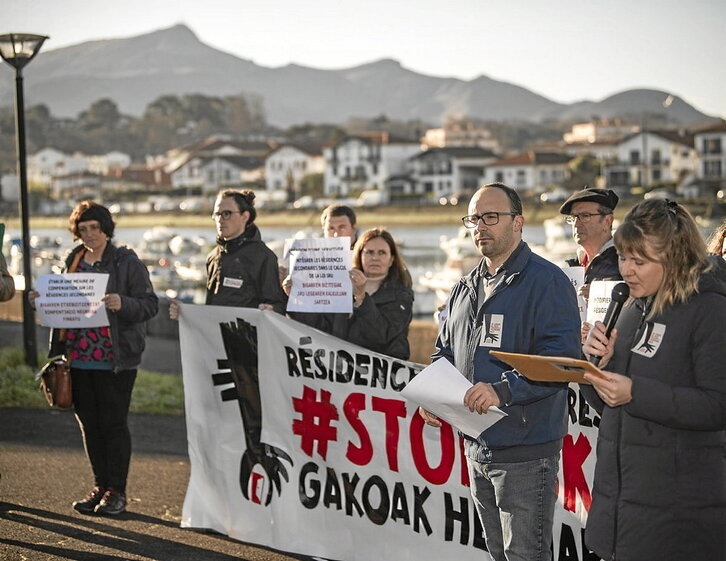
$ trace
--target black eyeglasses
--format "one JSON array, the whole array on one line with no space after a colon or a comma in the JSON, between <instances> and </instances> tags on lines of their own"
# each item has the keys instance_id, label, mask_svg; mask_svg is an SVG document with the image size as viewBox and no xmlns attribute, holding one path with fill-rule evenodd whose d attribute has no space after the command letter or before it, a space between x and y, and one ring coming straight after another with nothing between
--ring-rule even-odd
<instances>
[{"instance_id":1,"label":"black eyeglasses","mask_svg":"<svg viewBox=\"0 0 726 561\"><path fill-rule=\"evenodd\" d=\"M517 213L509 212L488 212L481 215L469 215L461 218L464 226L469 229L473 229L476 228L480 219L487 226L493 226L498 224L500 220L500 216L517 216Z\"/></svg>"},{"instance_id":2,"label":"black eyeglasses","mask_svg":"<svg viewBox=\"0 0 726 561\"><path fill-rule=\"evenodd\" d=\"M219 218L226 220L230 219L232 215L237 213L242 214L242 212L240 211L224 210L223 211L215 212L212 213L212 218L213 220Z\"/></svg>"},{"instance_id":3,"label":"black eyeglasses","mask_svg":"<svg viewBox=\"0 0 726 561\"><path fill-rule=\"evenodd\" d=\"M565 219L568 224L573 225L577 222L578 218L581 223L588 223L593 216L602 216L610 213L581 213L577 214L568 215Z\"/></svg>"}]
</instances>

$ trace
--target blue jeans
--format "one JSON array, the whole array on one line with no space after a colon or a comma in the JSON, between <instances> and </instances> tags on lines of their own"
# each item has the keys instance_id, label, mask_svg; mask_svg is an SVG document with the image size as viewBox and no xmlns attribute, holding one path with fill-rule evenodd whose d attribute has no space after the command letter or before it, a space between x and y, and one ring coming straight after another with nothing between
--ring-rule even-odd
<instances>
[{"instance_id":1,"label":"blue jeans","mask_svg":"<svg viewBox=\"0 0 726 561\"><path fill-rule=\"evenodd\" d=\"M551 552L553 519L556 500L556 484L559 465L559 454L546 458L516 463L481 463L471 459L467 459L473 499L485 533L486 544L490 554L495 561L548 561L552 559Z\"/></svg>"}]
</instances>

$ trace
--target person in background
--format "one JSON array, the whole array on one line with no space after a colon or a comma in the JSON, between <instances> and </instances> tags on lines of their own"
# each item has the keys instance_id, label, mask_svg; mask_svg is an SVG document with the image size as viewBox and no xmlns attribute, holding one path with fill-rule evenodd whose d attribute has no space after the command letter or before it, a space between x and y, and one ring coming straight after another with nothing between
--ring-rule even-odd
<instances>
[{"instance_id":1,"label":"person in background","mask_svg":"<svg viewBox=\"0 0 726 561\"><path fill-rule=\"evenodd\" d=\"M256 308L284 313L287 299L279 284L277 259L274 253L262 241L260 230L254 223L256 212L254 205L255 195L253 191L226 190L219 193L216 199L212 216L217 229L217 246L207 255L207 287L206 304L213 305ZM169 312L171 319L178 320L179 312L178 302L172 300Z\"/></svg>"},{"instance_id":2,"label":"person in background","mask_svg":"<svg viewBox=\"0 0 726 561\"><path fill-rule=\"evenodd\" d=\"M726 221L724 221L710 236L707 243L707 251L712 254L720 255L726 260Z\"/></svg>"},{"instance_id":3,"label":"person in background","mask_svg":"<svg viewBox=\"0 0 726 561\"><path fill-rule=\"evenodd\" d=\"M584 541L601 558L621 561L703 559L726 559L726 460L723 453L726 431L726 335L723 324L726 313L726 261L707 254L705 243L693 218L684 207L668 200L645 200L631 209L615 234L621 273L630 290L630 300L626 303L608 340L603 323L597 322L582 349L588 357L599 356L603 377L586 373L585 377L592 386L580 385L587 400L601 414L591 506Z\"/></svg>"},{"instance_id":4,"label":"person in background","mask_svg":"<svg viewBox=\"0 0 726 561\"><path fill-rule=\"evenodd\" d=\"M356 214L352 208L344 204L336 203L330 205L324 209L321 215L321 223L324 237L350 237L351 243L351 248L353 248L357 240L358 232L356 228Z\"/></svg>"},{"instance_id":5,"label":"person in background","mask_svg":"<svg viewBox=\"0 0 726 561\"><path fill-rule=\"evenodd\" d=\"M414 296L411 279L393 238L387 230L380 228L366 230L359 238L353 249L352 268L349 273L352 281L354 302L352 314L316 313L290 313L292 318L331 334L339 338L379 353L406 360L410 355L408 332L411 321ZM289 276L282 287L289 293L293 285Z\"/></svg>"},{"instance_id":6,"label":"person in background","mask_svg":"<svg viewBox=\"0 0 726 561\"><path fill-rule=\"evenodd\" d=\"M482 415L492 406L500 407L507 415L474 439L463 434L473 500L484 530L487 548L494 561L539 561L551 559L552 532L560 454L567 429L567 384L531 382L488 353L490 349L508 352L580 358L580 322L576 297L569 279L559 267L536 255L522 239L524 220L521 200L515 190L501 183L482 186L469 202L468 215L462 218L482 256L479 265L453 287L449 298L448 315L439 333L433 360L448 359L473 385L464 395L464 406ZM419 407L419 413L430 426L441 427L441 420Z\"/></svg>"},{"instance_id":7,"label":"person in background","mask_svg":"<svg viewBox=\"0 0 726 561\"><path fill-rule=\"evenodd\" d=\"M567 266L585 266L585 279L580 292L586 300L589 295L589 284L595 280L621 280L618 264L617 254L612 240L613 212L617 205L619 198L612 190L599 189L586 187L570 196L560 208L560 213L566 216L567 223L572 225L573 238L578 247L577 257L567 260Z\"/></svg>"},{"instance_id":8,"label":"person in background","mask_svg":"<svg viewBox=\"0 0 726 561\"><path fill-rule=\"evenodd\" d=\"M0 249L0 302L7 301L13 298L15 291L14 279L13 279L8 270L6 260Z\"/></svg>"},{"instance_id":9,"label":"person in background","mask_svg":"<svg viewBox=\"0 0 726 561\"><path fill-rule=\"evenodd\" d=\"M107 208L92 201L83 201L74 208L69 219L69 229L74 239L82 242L71 251L66 260L66 272L105 273L109 275L106 295L102 298L110 321L107 327L52 330L49 356L65 355L69 359L72 382L73 407L81 430L85 449L93 470L94 486L85 498L73 503L73 509L85 514L118 515L127 508L126 487L131 454L131 437L127 422L132 392L137 372L145 346L146 322L158 313L158 302L146 267L133 251L125 247L118 247L112 243L115 227L112 216ZM39 295L37 291L30 291L29 297L32 307Z\"/></svg>"},{"instance_id":10,"label":"person in background","mask_svg":"<svg viewBox=\"0 0 726 561\"><path fill-rule=\"evenodd\" d=\"M573 237L578 247L576 257L566 261L567 265L572 267L585 266L584 284L578 289L587 304L591 282L599 280L621 280L618 264L617 254L612 240L613 212L617 205L619 198L613 191L586 187L570 196L560 208L560 213L566 215L567 222L572 225ZM587 321L581 324L581 339L583 344L592 326Z\"/></svg>"}]
</instances>

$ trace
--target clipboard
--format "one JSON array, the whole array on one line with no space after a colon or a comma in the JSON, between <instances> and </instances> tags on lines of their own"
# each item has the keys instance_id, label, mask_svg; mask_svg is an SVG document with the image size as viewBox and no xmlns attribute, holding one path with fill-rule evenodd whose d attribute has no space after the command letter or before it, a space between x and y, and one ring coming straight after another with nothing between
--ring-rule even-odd
<instances>
[{"instance_id":1,"label":"clipboard","mask_svg":"<svg viewBox=\"0 0 726 561\"><path fill-rule=\"evenodd\" d=\"M565 357L542 356L503 352L490 350L489 353L504 362L510 365L527 378L534 381L551 382L571 382L583 384L590 384L584 378L583 373L588 372L602 378L606 377L599 368L584 360Z\"/></svg>"}]
</instances>

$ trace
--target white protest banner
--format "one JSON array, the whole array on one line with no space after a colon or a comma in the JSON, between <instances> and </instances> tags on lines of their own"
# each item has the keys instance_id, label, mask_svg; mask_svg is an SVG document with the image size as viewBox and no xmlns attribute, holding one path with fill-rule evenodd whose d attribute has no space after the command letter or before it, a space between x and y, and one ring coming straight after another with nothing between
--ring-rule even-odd
<instances>
[{"instance_id":1,"label":"white protest banner","mask_svg":"<svg viewBox=\"0 0 726 561\"><path fill-rule=\"evenodd\" d=\"M415 406L402 397L401 390L423 366L370 352L270 311L182 304L179 325L191 474L182 513L182 526L215 530L236 539L298 554L351 561L456 559L460 561L483 561L490 559L470 494L462 440L448 423L439 428L426 426ZM565 437L558 486L559 497L553 530L555 561L590 561L582 542L582 528L590 501L597 419L574 386L569 389L570 434Z\"/></svg>"},{"instance_id":2,"label":"white protest banner","mask_svg":"<svg viewBox=\"0 0 726 561\"><path fill-rule=\"evenodd\" d=\"M286 247L289 247L292 287L289 297L287 310L295 312L337 313L352 313L352 286L349 274L352 263L352 252L350 248L350 237L338 238L311 238L286 240Z\"/></svg>"},{"instance_id":3,"label":"white protest banner","mask_svg":"<svg viewBox=\"0 0 726 561\"><path fill-rule=\"evenodd\" d=\"M612 290L620 281L593 281L590 285L590 289L588 301L586 321L592 325L597 321L603 321L612 296Z\"/></svg>"},{"instance_id":4,"label":"white protest banner","mask_svg":"<svg viewBox=\"0 0 726 561\"><path fill-rule=\"evenodd\" d=\"M578 308L580 313L581 322L586 321L586 300L580 295L579 291L584 283L585 267L577 267L562 267L563 272L567 275L571 282L573 287L576 291Z\"/></svg>"},{"instance_id":5,"label":"white protest banner","mask_svg":"<svg viewBox=\"0 0 726 561\"><path fill-rule=\"evenodd\" d=\"M41 325L56 328L100 327L109 325L106 309L102 301L108 281L109 274L104 273L72 273L68 274L57 274L41 275L36 282L36 289L41 295L34 301Z\"/></svg>"}]
</instances>

